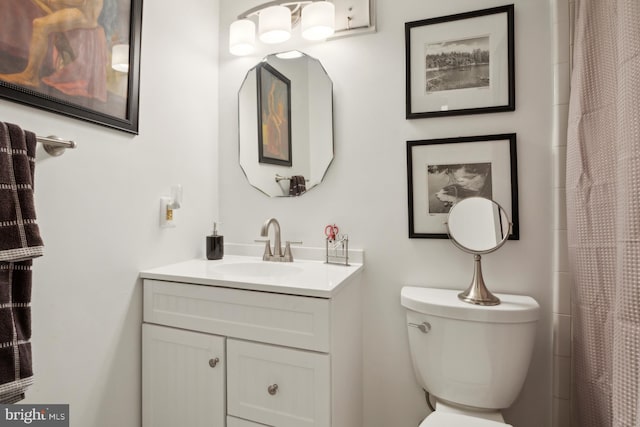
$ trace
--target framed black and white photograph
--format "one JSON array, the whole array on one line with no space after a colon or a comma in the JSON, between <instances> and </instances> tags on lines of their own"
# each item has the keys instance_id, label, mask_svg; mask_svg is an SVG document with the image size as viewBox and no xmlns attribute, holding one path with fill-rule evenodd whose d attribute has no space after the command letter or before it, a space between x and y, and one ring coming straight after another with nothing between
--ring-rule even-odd
<instances>
[{"instance_id":1,"label":"framed black and white photograph","mask_svg":"<svg viewBox=\"0 0 640 427\"><path fill-rule=\"evenodd\" d=\"M482 197L496 201L504 208L513 224L509 240L519 240L517 170L516 134L504 134L410 141L407 142L407 168L408 188L409 238L448 238L446 231L446 223L449 211L455 203L468 197Z\"/></svg>"},{"instance_id":2,"label":"framed black and white photograph","mask_svg":"<svg viewBox=\"0 0 640 427\"><path fill-rule=\"evenodd\" d=\"M455 115L486 113L515 110L514 29L514 5L493 8L405 23L406 73L406 118L411 119Z\"/></svg>"}]
</instances>

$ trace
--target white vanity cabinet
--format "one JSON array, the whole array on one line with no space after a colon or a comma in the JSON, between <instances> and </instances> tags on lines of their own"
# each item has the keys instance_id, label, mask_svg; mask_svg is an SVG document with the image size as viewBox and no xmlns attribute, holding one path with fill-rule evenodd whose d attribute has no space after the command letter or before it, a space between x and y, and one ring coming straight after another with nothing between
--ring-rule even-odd
<instances>
[{"instance_id":1,"label":"white vanity cabinet","mask_svg":"<svg viewBox=\"0 0 640 427\"><path fill-rule=\"evenodd\" d=\"M143 427L187 426L232 427L362 427L362 374L361 297L359 280L351 280L325 295L306 295L304 290L293 287L290 294L262 290L254 290L252 284L213 280L209 283L183 275L179 277L168 275L143 273L144 293L143 358Z\"/></svg>"}]
</instances>

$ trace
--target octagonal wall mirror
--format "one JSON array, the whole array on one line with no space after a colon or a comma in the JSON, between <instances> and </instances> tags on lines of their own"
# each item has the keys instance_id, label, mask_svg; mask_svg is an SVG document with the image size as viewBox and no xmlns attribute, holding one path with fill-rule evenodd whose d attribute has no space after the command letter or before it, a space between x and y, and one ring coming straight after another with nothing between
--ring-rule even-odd
<instances>
[{"instance_id":1,"label":"octagonal wall mirror","mask_svg":"<svg viewBox=\"0 0 640 427\"><path fill-rule=\"evenodd\" d=\"M300 52L273 54L266 57L248 72L240 88L238 97L239 115L239 159L240 165L249 183L269 197L278 197L302 194L291 189L292 183L303 183L307 191L319 184L323 179L333 159L334 153L333 128L333 84L320 61Z\"/></svg>"}]
</instances>

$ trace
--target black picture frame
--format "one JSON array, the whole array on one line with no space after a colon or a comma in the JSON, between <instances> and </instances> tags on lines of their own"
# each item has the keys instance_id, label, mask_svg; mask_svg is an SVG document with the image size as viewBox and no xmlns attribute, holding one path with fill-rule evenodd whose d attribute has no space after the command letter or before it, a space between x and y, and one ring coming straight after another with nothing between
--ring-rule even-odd
<instances>
[{"instance_id":1,"label":"black picture frame","mask_svg":"<svg viewBox=\"0 0 640 427\"><path fill-rule=\"evenodd\" d=\"M515 111L514 4L503 6L405 23L406 89L406 119L413 119L460 115Z\"/></svg>"},{"instance_id":2,"label":"black picture frame","mask_svg":"<svg viewBox=\"0 0 640 427\"><path fill-rule=\"evenodd\" d=\"M38 1L7 0L0 4L0 98L134 134L139 134L139 89L142 13L142 0L106 0L100 7L100 14L95 27L70 29L63 32L54 32L50 38L35 80L31 82L15 76L25 71L31 54L29 44L33 31L33 20L54 19L55 10L49 9L48 2ZM112 68L112 47L120 45L128 48L128 71L121 72ZM3 26L3 19L16 24L20 18L19 26Z\"/></svg>"},{"instance_id":3,"label":"black picture frame","mask_svg":"<svg viewBox=\"0 0 640 427\"><path fill-rule=\"evenodd\" d=\"M262 62L256 67L257 79L258 137L258 162L263 163L292 167L291 104L291 83L289 79L268 63Z\"/></svg>"},{"instance_id":4,"label":"black picture frame","mask_svg":"<svg viewBox=\"0 0 640 427\"><path fill-rule=\"evenodd\" d=\"M449 239L445 225L448 212L452 204L466 197L477 196L489 198L495 201L505 209L513 224L509 240L520 240L519 225L517 163L517 139L515 133L502 134L407 141L408 228L410 238Z\"/></svg>"}]
</instances>

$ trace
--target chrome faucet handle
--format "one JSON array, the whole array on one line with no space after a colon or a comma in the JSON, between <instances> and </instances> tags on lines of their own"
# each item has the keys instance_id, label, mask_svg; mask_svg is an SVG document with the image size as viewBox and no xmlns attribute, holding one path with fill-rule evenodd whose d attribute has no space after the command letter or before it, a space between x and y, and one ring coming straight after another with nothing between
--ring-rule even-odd
<instances>
[{"instance_id":1,"label":"chrome faucet handle","mask_svg":"<svg viewBox=\"0 0 640 427\"><path fill-rule=\"evenodd\" d=\"M265 243L265 247L263 257L263 261L267 261L271 260L272 256L271 245L270 239L256 239L255 242L263 242Z\"/></svg>"},{"instance_id":2,"label":"chrome faucet handle","mask_svg":"<svg viewBox=\"0 0 640 427\"><path fill-rule=\"evenodd\" d=\"M286 241L285 248L284 257L284 261L287 262L293 262L293 258L291 248L291 244L301 244L304 242L300 241Z\"/></svg>"}]
</instances>

